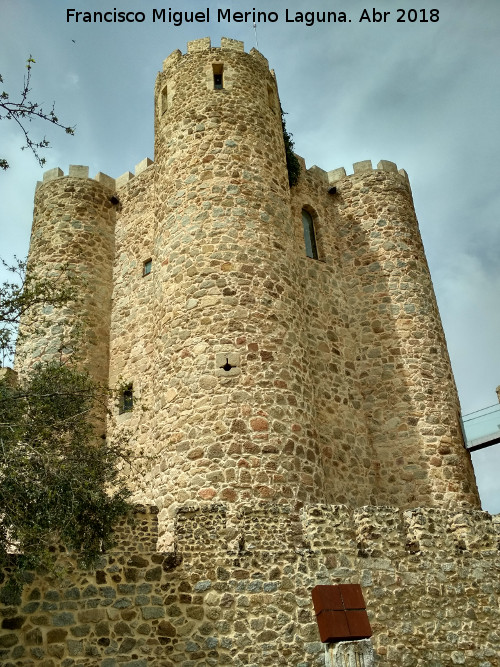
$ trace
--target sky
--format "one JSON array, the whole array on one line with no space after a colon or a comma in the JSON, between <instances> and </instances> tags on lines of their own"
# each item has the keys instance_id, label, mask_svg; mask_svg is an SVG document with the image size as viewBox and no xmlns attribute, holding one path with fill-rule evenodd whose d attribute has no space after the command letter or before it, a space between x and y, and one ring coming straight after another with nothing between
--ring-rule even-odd
<instances>
[{"instance_id":1,"label":"sky","mask_svg":"<svg viewBox=\"0 0 500 667\"><path fill-rule=\"evenodd\" d=\"M0 71L4 88L14 100L22 85L27 57L33 55L32 97L49 109L53 102L61 123L75 126L74 138L56 128L33 122L30 126L33 138L48 137L51 147L43 153L47 163L42 170L28 151L19 151L24 139L12 121L0 121L0 157L8 158L11 168L0 176L0 257L27 256L35 185L47 168L60 167L66 174L69 164L89 165L92 177L99 171L116 178L146 157L153 158L153 91L156 74L165 58L176 48L185 53L187 41L209 36L217 47L222 36L243 40L247 51L257 46L276 73L281 102L297 153L305 158L307 166L317 165L326 171L344 166L349 174L355 161L389 159L408 172L419 222L444 327L463 414L498 403L495 389L500 383L500 354L498 345L500 277L500 156L500 0L375 0L369 7L364 0L313 0L201 2L174 0L168 5L154 0L0 0ZM500 444L472 454L484 510L500 513ZM144 21L89 23L67 19L67 10L123 12L144 13ZM209 22L153 22L153 9L188 13L209 11ZM236 21L218 20L218 9L234 12L267 12L268 22ZM337 22L318 22L324 11L337 12Z\"/></svg>"}]
</instances>

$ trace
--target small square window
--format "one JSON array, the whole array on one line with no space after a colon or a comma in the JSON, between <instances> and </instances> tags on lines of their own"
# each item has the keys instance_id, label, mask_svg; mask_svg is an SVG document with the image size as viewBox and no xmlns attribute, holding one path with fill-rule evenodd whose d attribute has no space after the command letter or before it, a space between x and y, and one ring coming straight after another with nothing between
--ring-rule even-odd
<instances>
[{"instance_id":1,"label":"small square window","mask_svg":"<svg viewBox=\"0 0 500 667\"><path fill-rule=\"evenodd\" d=\"M150 258L143 263L143 276L149 275L151 273L152 267L152 259Z\"/></svg>"},{"instance_id":2,"label":"small square window","mask_svg":"<svg viewBox=\"0 0 500 667\"><path fill-rule=\"evenodd\" d=\"M129 383L122 391L120 397L119 410L119 414L123 414L123 413L132 411L133 407L133 385Z\"/></svg>"}]
</instances>

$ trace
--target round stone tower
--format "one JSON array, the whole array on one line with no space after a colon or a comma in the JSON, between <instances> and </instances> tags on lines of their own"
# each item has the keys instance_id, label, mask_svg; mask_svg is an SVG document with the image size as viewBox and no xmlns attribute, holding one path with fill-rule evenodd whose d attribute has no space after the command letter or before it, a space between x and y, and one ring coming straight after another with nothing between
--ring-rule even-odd
<instances>
[{"instance_id":1,"label":"round stone tower","mask_svg":"<svg viewBox=\"0 0 500 667\"><path fill-rule=\"evenodd\" d=\"M16 349L16 368L22 372L37 363L77 353L79 365L89 371L96 381L107 384L109 369L109 337L114 249L115 206L113 202L114 180L100 173L95 180L88 178L88 167L70 166L69 175L65 177L61 169L57 168L45 172L43 182L37 187L34 204L34 215L27 266L40 277L52 279L56 286L59 281L63 287L68 275L73 275L78 295L75 301L66 303L63 307L47 307L30 314L30 319L24 318L20 326L28 336L22 338Z\"/></svg>"},{"instance_id":2,"label":"round stone tower","mask_svg":"<svg viewBox=\"0 0 500 667\"><path fill-rule=\"evenodd\" d=\"M186 56L177 51L168 57L157 79L155 94L155 168L156 224L153 257L154 285L155 373L152 468L143 479L144 492L162 508L191 499L233 501L268 499L283 501L321 501L324 497L324 477L316 441L312 404L312 383L298 319L301 276L294 270L290 200L280 106L275 78L265 58L256 50L245 54L242 43L222 38L221 48L211 48L209 39L189 43Z\"/></svg>"},{"instance_id":3,"label":"round stone tower","mask_svg":"<svg viewBox=\"0 0 500 667\"><path fill-rule=\"evenodd\" d=\"M377 504L396 504L400 506L478 504L478 495L469 453L465 449L460 423L460 407L438 308L420 234L407 175L390 162L382 161L375 170L368 161L355 164L355 174L335 180L337 191L335 205L342 242L346 293L351 304L351 316L358 349L356 361L368 433L378 469Z\"/></svg>"}]
</instances>

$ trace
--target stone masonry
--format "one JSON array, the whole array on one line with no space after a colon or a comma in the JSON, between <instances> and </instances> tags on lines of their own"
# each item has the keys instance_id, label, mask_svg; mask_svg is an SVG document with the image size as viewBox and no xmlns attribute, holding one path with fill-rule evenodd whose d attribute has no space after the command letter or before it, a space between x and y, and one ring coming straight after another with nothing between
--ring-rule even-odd
<instances>
[{"instance_id":1,"label":"stone masonry","mask_svg":"<svg viewBox=\"0 0 500 667\"><path fill-rule=\"evenodd\" d=\"M310 593L315 584L361 583L374 635L372 639L377 665L419 667L498 667L500 663L498 617L498 542L500 525L478 510L417 509L404 511L388 507L365 507L353 511L344 506L308 505L301 510L262 501L235 509L235 504L188 504L177 510L175 525L176 549L170 553L156 552L157 508L138 508L135 517L117 530L117 546L101 558L94 572L78 570L73 559L60 559L64 569L59 578L33 577L26 582L21 599L5 599L1 591L0 664L5 667L202 667L210 665L312 667L325 665L325 646L320 642ZM336 649L326 646L330 655Z\"/></svg>"},{"instance_id":2,"label":"stone masonry","mask_svg":"<svg viewBox=\"0 0 500 667\"><path fill-rule=\"evenodd\" d=\"M139 507L135 522L119 527L116 550L104 555L96 572L79 571L70 555L60 581L33 577L18 600L4 600L0 653L6 665L129 667L215 665L325 665L325 654L314 619L310 591L316 584L361 582L374 635L375 664L442 667L456 664L498 666L498 524L481 511L473 470L460 428L460 407L406 172L387 160L356 162L352 173L303 166L297 186L289 187L277 84L265 58L255 49L245 54L242 42L223 38L215 49L208 38L189 43L186 55L176 50L164 62L155 85L155 156L115 180L101 173L91 180L84 166L49 170L37 188L29 262L53 276L64 263L83 280L81 299L73 309L38 313L37 333L19 349L18 371L55 355L71 318L79 320L84 333L83 362L96 378L133 393L134 410L114 406L115 417L102 427L111 439L126 431L135 455L132 467L125 471ZM307 257L302 212L312 218L317 254ZM340 654L327 649L327 663Z\"/></svg>"}]
</instances>

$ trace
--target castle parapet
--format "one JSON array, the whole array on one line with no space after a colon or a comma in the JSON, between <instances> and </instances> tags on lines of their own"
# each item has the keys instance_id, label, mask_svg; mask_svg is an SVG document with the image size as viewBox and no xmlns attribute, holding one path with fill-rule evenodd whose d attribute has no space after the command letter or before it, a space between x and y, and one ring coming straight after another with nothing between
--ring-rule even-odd
<instances>
[{"instance_id":1,"label":"castle parapet","mask_svg":"<svg viewBox=\"0 0 500 667\"><path fill-rule=\"evenodd\" d=\"M351 175L347 173L344 167L341 167L327 172L328 176L328 182L332 184L342 179L352 175L357 175L368 173L374 171L378 171L389 172L401 176L404 180L408 182L408 177L407 172L403 169L398 169L396 163L386 160L380 160L378 163L376 168L373 168L371 160L365 160L353 163L353 172Z\"/></svg>"},{"instance_id":2,"label":"castle parapet","mask_svg":"<svg viewBox=\"0 0 500 667\"><path fill-rule=\"evenodd\" d=\"M218 51L229 51L243 53L245 52L244 46L244 42L239 40L223 37L221 37L220 47L213 47L211 41L211 37L207 37L187 42L187 55L191 55L204 52L211 51L215 53ZM166 71L180 59L183 55L179 49L175 49L163 62L163 71ZM268 61L256 48L253 48L247 53L262 62L267 67L269 66ZM274 72L270 72L272 73L274 77Z\"/></svg>"},{"instance_id":3,"label":"castle parapet","mask_svg":"<svg viewBox=\"0 0 500 667\"><path fill-rule=\"evenodd\" d=\"M149 158L145 158L137 164L136 164L134 169L134 173L128 171L123 174L117 178L115 182L117 190L125 186L137 176L141 174L149 167L155 163Z\"/></svg>"},{"instance_id":4,"label":"castle parapet","mask_svg":"<svg viewBox=\"0 0 500 667\"><path fill-rule=\"evenodd\" d=\"M358 176L380 171L393 174L397 177L399 177L407 183L409 183L407 172L403 169L398 169L396 163L386 160L380 160L377 164L376 168L373 167L371 160L365 160L354 163L352 168L352 172L348 173L344 167L340 167L332 170L326 171L316 165L306 168L305 160L301 156L296 155L301 165L303 172L314 178L325 182L325 184L334 184L343 179L352 176Z\"/></svg>"},{"instance_id":5,"label":"castle parapet","mask_svg":"<svg viewBox=\"0 0 500 667\"><path fill-rule=\"evenodd\" d=\"M68 177L93 180L99 183L107 189L113 191L124 186L131 180L142 173L150 166L154 164L150 158L146 157L135 165L134 173L128 171L115 179L104 173L98 172L93 179L89 177L89 167L82 165L70 165L66 175L61 168L57 167L45 171L43 175L43 181L38 181L36 185L36 191L43 184L59 179Z\"/></svg>"},{"instance_id":6,"label":"castle parapet","mask_svg":"<svg viewBox=\"0 0 500 667\"><path fill-rule=\"evenodd\" d=\"M300 512L294 512L289 506L269 503L258 503L251 506L230 506L208 503L177 507L175 534L176 548L181 553L213 549L233 551L230 540L237 533L240 553L291 552L304 549L312 553L332 554L339 564L352 565L357 559L371 558L388 567L405 558L431 559L440 561L455 560L460 556L493 557L498 554L499 544L498 525L487 512L472 509L448 510L437 508L420 508L404 511L394 507L367 506L353 510L344 505L307 504Z\"/></svg>"},{"instance_id":7,"label":"castle parapet","mask_svg":"<svg viewBox=\"0 0 500 667\"><path fill-rule=\"evenodd\" d=\"M59 167L53 168L44 172L42 182L38 181L36 185L36 191L43 184L62 178L68 177L84 179L89 179L89 167L81 165L69 165L68 175L65 175L63 170ZM115 179L99 171L93 179L106 188L113 191L115 190Z\"/></svg>"}]
</instances>

